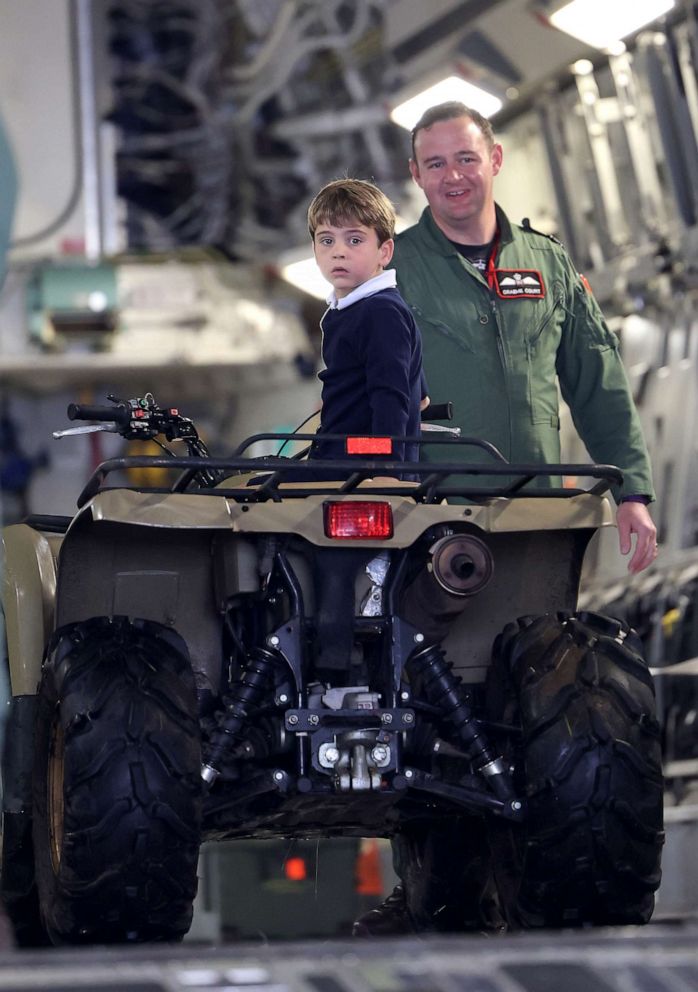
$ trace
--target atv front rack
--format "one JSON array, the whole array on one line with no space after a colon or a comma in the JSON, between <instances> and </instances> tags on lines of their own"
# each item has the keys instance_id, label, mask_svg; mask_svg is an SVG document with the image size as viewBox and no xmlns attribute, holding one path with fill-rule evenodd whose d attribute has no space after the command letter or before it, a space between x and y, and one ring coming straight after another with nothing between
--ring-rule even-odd
<instances>
[{"instance_id":1,"label":"atv front rack","mask_svg":"<svg viewBox=\"0 0 698 992\"><path fill-rule=\"evenodd\" d=\"M391 437L393 441L423 446L447 445L450 450L481 450L490 460L469 463L457 460L406 462L385 458L338 460L302 460L277 456L246 457L243 453L256 443L272 440L318 442L317 434L262 433L247 438L230 457L220 458L143 456L114 458L100 464L88 481L77 500L80 508L105 488L131 488L144 492L183 492L218 495L245 503L294 499L321 494L345 495L360 490L362 495L407 496L420 503L431 504L454 498L480 503L493 498L542 497L568 498L585 493L601 495L623 482L622 472L616 466L569 463L548 465L509 463L494 445L477 438L434 437ZM144 486L108 487L104 484L111 473L137 469L179 470L182 474L170 487ZM322 441L346 441L347 435L322 434ZM196 484L203 469L209 480L218 479L218 483ZM409 477L406 481L388 481L396 474ZM579 480L596 480L592 486L579 486ZM567 477L574 485L561 486L561 477ZM536 480L547 480L547 485L535 487ZM478 477L485 477L485 485L477 486ZM372 486L369 481L376 476L381 479ZM318 474L329 481L318 481Z\"/></svg>"}]
</instances>

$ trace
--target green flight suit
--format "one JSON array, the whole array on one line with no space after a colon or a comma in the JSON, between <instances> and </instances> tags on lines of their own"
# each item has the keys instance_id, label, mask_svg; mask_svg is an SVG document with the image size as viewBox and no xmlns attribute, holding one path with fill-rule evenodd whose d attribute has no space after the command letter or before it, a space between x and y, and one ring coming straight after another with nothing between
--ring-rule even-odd
<instances>
[{"instance_id":1,"label":"green flight suit","mask_svg":"<svg viewBox=\"0 0 698 992\"><path fill-rule=\"evenodd\" d=\"M615 337L607 326L599 306L580 278L563 246L544 235L512 224L497 206L499 239L489 277L463 258L437 226L427 206L418 223L396 236L394 260L399 288L415 315L423 337L424 364L430 395L435 402L454 401L455 421L465 435L481 437L493 443L510 462L553 463L560 461L558 380L578 432L594 461L618 466L624 473L623 487L612 492L617 501L624 495L641 494L654 498L648 454ZM487 461L481 451L468 460ZM440 448L437 457L454 456Z\"/></svg>"}]
</instances>

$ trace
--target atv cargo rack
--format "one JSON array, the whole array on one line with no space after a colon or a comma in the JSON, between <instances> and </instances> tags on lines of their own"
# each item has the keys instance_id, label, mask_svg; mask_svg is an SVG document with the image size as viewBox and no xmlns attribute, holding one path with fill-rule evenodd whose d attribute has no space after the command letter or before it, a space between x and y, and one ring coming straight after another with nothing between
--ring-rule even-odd
<instances>
[{"instance_id":1,"label":"atv cargo rack","mask_svg":"<svg viewBox=\"0 0 698 992\"><path fill-rule=\"evenodd\" d=\"M446 445L457 451L479 449L489 456L489 461L476 462L440 461L401 462L388 458L337 460L302 460L277 456L244 456L255 443L275 440L285 442L318 442L317 434L261 433L247 438L230 457L219 458L143 456L114 458L101 463L87 482L78 499L79 508L107 487L104 483L110 474L131 469L176 469L184 473L169 487L127 486L145 492L184 492L210 494L214 484L216 495L247 503L307 497L325 492L347 494L355 492L361 485L361 495L401 495L429 504L456 497L478 503L494 498L537 497L571 497L585 493L601 495L624 480L622 473L615 465L570 463L550 465L509 463L494 445L473 437L390 437L391 441L427 446ZM322 441L347 441L347 435L323 434ZM384 480L397 472L412 479L392 483ZM316 476L336 472L336 479L318 482ZM580 479L598 480L588 488L577 485ZM550 484L536 489L531 483L546 478ZM480 487L473 483L481 476L487 477L486 484ZM197 484L197 478L204 471L206 485ZM560 477L567 477L575 484L563 486ZM382 477L379 483L370 486L371 477ZM493 483L493 477L501 479L501 484Z\"/></svg>"}]
</instances>

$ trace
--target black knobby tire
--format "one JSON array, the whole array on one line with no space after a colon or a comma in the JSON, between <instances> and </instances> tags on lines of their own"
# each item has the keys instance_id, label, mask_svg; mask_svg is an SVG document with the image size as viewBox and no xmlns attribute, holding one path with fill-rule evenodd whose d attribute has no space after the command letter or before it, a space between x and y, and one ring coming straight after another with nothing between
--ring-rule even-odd
<instances>
[{"instance_id":1,"label":"black knobby tire","mask_svg":"<svg viewBox=\"0 0 698 992\"><path fill-rule=\"evenodd\" d=\"M521 723L522 738L512 751L518 788L527 796L526 824L508 830L508 859L499 846L500 891L510 923L520 926L612 925L645 923L650 919L660 878L660 860L663 841L663 789L659 727L656 721L654 687L636 634L623 623L592 613L526 618L507 627L495 642L495 655L490 675L490 718Z\"/></svg>"},{"instance_id":2,"label":"black knobby tire","mask_svg":"<svg viewBox=\"0 0 698 992\"><path fill-rule=\"evenodd\" d=\"M44 667L39 693L34 774L34 843L37 884L42 917L53 942L60 943L179 940L189 928L196 889L201 817L200 748L195 683L183 641L177 635L153 622L98 618L66 628Z\"/></svg>"}]
</instances>

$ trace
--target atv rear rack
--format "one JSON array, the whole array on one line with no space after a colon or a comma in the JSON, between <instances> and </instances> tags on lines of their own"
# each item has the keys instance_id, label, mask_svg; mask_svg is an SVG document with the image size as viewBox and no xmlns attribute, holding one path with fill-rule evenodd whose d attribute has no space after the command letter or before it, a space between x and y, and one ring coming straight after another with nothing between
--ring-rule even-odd
<instances>
[{"instance_id":1,"label":"atv rear rack","mask_svg":"<svg viewBox=\"0 0 698 992\"><path fill-rule=\"evenodd\" d=\"M320 440L316 434L262 433L247 438L230 457L219 458L143 456L114 458L100 464L86 484L77 501L79 508L106 488L128 488L143 492L216 494L244 504L302 498L312 495L346 495L360 491L361 495L406 496L420 503L432 504L454 497L478 503L495 498L546 497L568 498L585 493L602 495L623 481L622 471L613 465L568 463L551 465L509 463L493 444L477 438L433 437L391 437L395 441L422 445L447 445L451 448L479 449L491 458L487 462L400 462L387 458L339 460L302 460L277 456L244 457L244 452L256 443L272 440L287 442ZM104 486L109 474L134 468L147 469L179 470L183 474L169 487L141 486ZM196 485L196 477L203 469L209 477L221 479L216 485ZM323 434L322 441L346 441L347 436ZM562 476L575 478L575 486L562 486L558 481ZM335 473L336 479L318 482L317 474ZM576 484L578 479L597 480L587 489ZM536 488L531 484L540 479L550 480L548 486ZM473 483L481 476L489 477L485 486L478 486ZM413 479L385 481L396 473ZM382 480L374 485L365 483L376 475ZM494 476L502 479L501 485L492 482Z\"/></svg>"}]
</instances>

